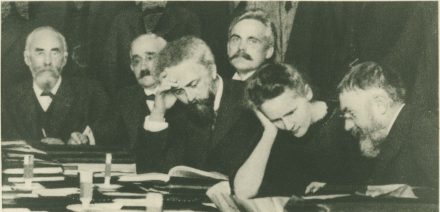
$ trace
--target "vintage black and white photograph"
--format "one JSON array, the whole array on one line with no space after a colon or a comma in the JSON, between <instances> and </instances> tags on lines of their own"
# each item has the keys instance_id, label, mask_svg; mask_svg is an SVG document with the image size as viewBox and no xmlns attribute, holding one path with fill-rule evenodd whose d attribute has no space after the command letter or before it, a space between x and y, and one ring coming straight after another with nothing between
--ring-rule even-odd
<instances>
[{"instance_id":1,"label":"vintage black and white photograph","mask_svg":"<svg viewBox=\"0 0 440 212\"><path fill-rule=\"evenodd\" d=\"M207 211L236 212L375 212L430 212L439 210L439 70L438 1L87 1L1 1L1 147L2 211Z\"/></svg>"}]
</instances>

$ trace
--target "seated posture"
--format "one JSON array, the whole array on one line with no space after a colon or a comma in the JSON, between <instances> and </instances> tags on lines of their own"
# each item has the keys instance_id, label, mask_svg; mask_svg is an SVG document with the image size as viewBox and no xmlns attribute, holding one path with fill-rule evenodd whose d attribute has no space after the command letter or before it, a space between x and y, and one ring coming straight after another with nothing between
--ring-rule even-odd
<instances>
[{"instance_id":1,"label":"seated posture","mask_svg":"<svg viewBox=\"0 0 440 212\"><path fill-rule=\"evenodd\" d=\"M85 134L92 135L94 132L96 137L99 137L95 131L97 121L105 116L105 112L108 106L108 98L102 89L94 83L88 80L73 78L72 79L62 78L61 74L67 59L67 48L64 36L54 29L50 27L39 27L34 30L28 35L24 52L25 62L29 68L32 74L32 81L26 81L13 87L11 93L13 94L11 100L6 103L6 121L2 123L7 126L1 128L6 130L2 130L2 139L23 139L29 141L40 141L47 144L86 144L90 141ZM91 129L93 133L86 133Z\"/></svg>"},{"instance_id":2,"label":"seated posture","mask_svg":"<svg viewBox=\"0 0 440 212\"><path fill-rule=\"evenodd\" d=\"M243 84L239 82L223 80L217 73L214 58L208 46L200 39L193 37L183 37L168 44L158 55L156 70L154 74L161 80L156 92L154 107L149 115L145 117L142 136L135 147L138 172L144 172L159 171L164 172L176 165L185 165L210 171L217 171L226 174L235 167L236 162L241 160L240 148L242 144L230 145L228 137L233 135L233 131L238 123L246 123L246 115L253 115L242 105ZM238 131L238 135L247 136L246 131Z\"/></svg>"},{"instance_id":3,"label":"seated posture","mask_svg":"<svg viewBox=\"0 0 440 212\"><path fill-rule=\"evenodd\" d=\"M116 96L116 100L113 104L111 114L102 125L108 126L107 138L115 145L124 147L131 150L139 136L139 131L143 125L144 117L149 115L154 106L154 102L157 84L157 79L153 76L154 66L154 62L156 61L157 55L166 45L166 41L162 38L154 34L150 33L138 36L132 43L130 53L131 63L130 67L138 82L136 85L129 86L119 91Z\"/></svg>"},{"instance_id":4,"label":"seated posture","mask_svg":"<svg viewBox=\"0 0 440 212\"><path fill-rule=\"evenodd\" d=\"M343 79L338 86L339 92L340 107L344 114L345 122L345 129L352 132L359 140L359 144L363 155L371 159L374 165L370 171L368 184L408 184L414 186L421 186L438 187L438 114L421 112L411 105L405 103L405 90L398 74L373 62L365 62L354 66L351 70Z\"/></svg>"},{"instance_id":5,"label":"seated posture","mask_svg":"<svg viewBox=\"0 0 440 212\"><path fill-rule=\"evenodd\" d=\"M249 104L254 110L264 129L259 141L248 158L236 173L232 185L237 196L244 198L249 198L257 196L289 196L293 194L303 195L308 184L319 179L334 182L343 179L339 176L346 171L348 164L346 163L348 156L345 152L351 152L356 149L355 142L351 142L349 134L344 132L342 119L338 116L337 109L334 103L314 100L312 90L308 83L296 69L284 64L268 64L256 72L249 80L245 90L245 97Z\"/></svg>"}]
</instances>

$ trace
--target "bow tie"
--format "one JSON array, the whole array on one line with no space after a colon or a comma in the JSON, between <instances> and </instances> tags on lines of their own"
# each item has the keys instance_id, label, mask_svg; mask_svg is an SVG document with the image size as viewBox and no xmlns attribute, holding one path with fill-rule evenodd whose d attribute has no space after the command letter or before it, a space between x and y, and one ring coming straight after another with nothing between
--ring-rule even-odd
<instances>
[{"instance_id":1,"label":"bow tie","mask_svg":"<svg viewBox=\"0 0 440 212\"><path fill-rule=\"evenodd\" d=\"M55 95L49 91L43 91L40 96L48 96L53 99Z\"/></svg>"},{"instance_id":2,"label":"bow tie","mask_svg":"<svg viewBox=\"0 0 440 212\"><path fill-rule=\"evenodd\" d=\"M149 94L151 95L145 95L145 100L154 101L155 99L155 95L153 94Z\"/></svg>"}]
</instances>

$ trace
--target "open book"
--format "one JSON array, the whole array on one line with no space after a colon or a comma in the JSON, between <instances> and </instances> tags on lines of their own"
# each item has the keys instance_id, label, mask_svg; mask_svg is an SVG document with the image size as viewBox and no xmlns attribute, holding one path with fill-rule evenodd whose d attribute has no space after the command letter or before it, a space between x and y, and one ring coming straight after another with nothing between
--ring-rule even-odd
<instances>
[{"instance_id":1,"label":"open book","mask_svg":"<svg viewBox=\"0 0 440 212\"><path fill-rule=\"evenodd\" d=\"M134 175L122 176L119 179L120 182L134 182L153 181L157 181L168 182L171 177L178 177L198 179L202 179L223 180L228 180L228 177L226 175L216 172L209 172L201 170L186 166L176 166L169 170L168 174L160 173L147 173Z\"/></svg>"}]
</instances>

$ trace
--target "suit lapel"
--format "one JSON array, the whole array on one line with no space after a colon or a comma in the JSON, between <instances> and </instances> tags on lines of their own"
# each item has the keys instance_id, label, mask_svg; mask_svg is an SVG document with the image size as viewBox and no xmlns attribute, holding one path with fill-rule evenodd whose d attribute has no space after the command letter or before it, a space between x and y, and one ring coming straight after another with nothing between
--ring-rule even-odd
<instances>
[{"instance_id":1,"label":"suit lapel","mask_svg":"<svg viewBox=\"0 0 440 212\"><path fill-rule=\"evenodd\" d=\"M52 115L52 119L50 123L49 124L50 128L55 130L52 132L59 132L61 128L65 127L62 123L65 121L71 109L73 101L75 98L72 85L71 86L70 82L65 79L61 82L61 83L60 87L52 102L50 106L53 111Z\"/></svg>"},{"instance_id":2,"label":"suit lapel","mask_svg":"<svg viewBox=\"0 0 440 212\"><path fill-rule=\"evenodd\" d=\"M36 106L40 106L36 104L38 104L38 100L36 99L35 94L32 87L32 82L29 82L30 86L28 85L22 90L23 92L21 98L19 99L17 107L18 109L19 116L22 117L17 123L23 123L23 129L27 131L28 131L28 135L30 135L30 137L35 137L33 136L41 135L41 129L38 129L37 122L37 110Z\"/></svg>"},{"instance_id":3,"label":"suit lapel","mask_svg":"<svg viewBox=\"0 0 440 212\"><path fill-rule=\"evenodd\" d=\"M128 103L132 105L127 105L126 109L127 108L131 108L128 112L127 111L129 120L126 122L133 133L134 137L132 138L137 139L138 137L138 133L139 129L143 124L144 117L149 114L150 114L150 111L146 103L144 98L145 94L141 87L139 86L138 85L135 91L136 92L132 95L132 99ZM130 144L134 146L134 143ZM143 118L138 118L141 117Z\"/></svg>"},{"instance_id":4,"label":"suit lapel","mask_svg":"<svg viewBox=\"0 0 440 212\"><path fill-rule=\"evenodd\" d=\"M230 82L226 80L224 82L224 89L220 104L220 105L217 117L213 134L212 142L212 148L219 144L221 140L225 137L236 121L239 119L241 110L241 102L242 102L240 89L243 89L237 86L233 86L234 84Z\"/></svg>"}]
</instances>

